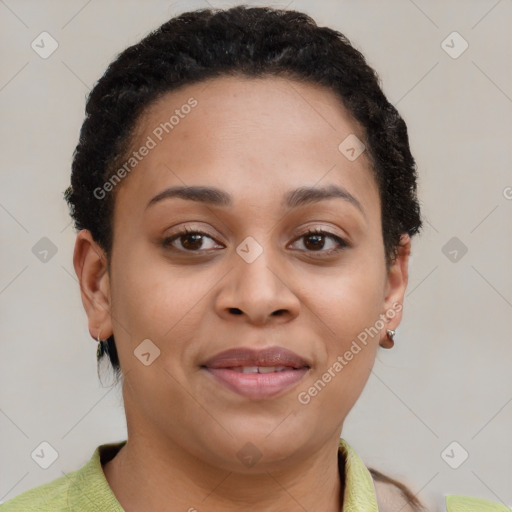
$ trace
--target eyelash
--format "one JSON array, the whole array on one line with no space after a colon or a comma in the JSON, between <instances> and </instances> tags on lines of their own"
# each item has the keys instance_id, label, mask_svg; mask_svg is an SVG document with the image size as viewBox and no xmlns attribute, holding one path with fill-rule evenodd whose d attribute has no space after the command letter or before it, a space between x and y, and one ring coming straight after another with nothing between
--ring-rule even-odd
<instances>
[{"instance_id":1,"label":"eyelash","mask_svg":"<svg viewBox=\"0 0 512 512\"><path fill-rule=\"evenodd\" d=\"M305 250L305 252L318 253L324 254L321 257L329 256L335 253L337 253L349 247L349 245L345 240L330 232L317 228L309 229L292 241L295 242L300 239L311 235L324 235L324 237L333 239L338 245L338 247L326 251L320 250L316 251L312 250ZM189 253L195 253L206 252L199 250L192 250L178 249L171 246L172 242L186 235L193 234L205 236L214 240L209 234L201 230L185 228L184 230L164 239L162 245L164 248Z\"/></svg>"}]
</instances>

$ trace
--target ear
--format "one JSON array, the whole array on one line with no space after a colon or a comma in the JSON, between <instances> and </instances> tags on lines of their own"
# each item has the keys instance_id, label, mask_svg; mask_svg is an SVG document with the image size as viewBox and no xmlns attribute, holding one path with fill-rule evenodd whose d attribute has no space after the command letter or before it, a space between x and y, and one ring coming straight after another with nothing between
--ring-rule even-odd
<instances>
[{"instance_id":1,"label":"ear","mask_svg":"<svg viewBox=\"0 0 512 512\"><path fill-rule=\"evenodd\" d=\"M383 319L385 324L382 330L380 345L386 348L391 348L387 335L387 329L395 330L401 322L404 297L408 282L408 275L409 257L411 250L411 241L408 234L402 234L400 240L397 255L390 268L386 278L386 288L384 304Z\"/></svg>"},{"instance_id":2,"label":"ear","mask_svg":"<svg viewBox=\"0 0 512 512\"><path fill-rule=\"evenodd\" d=\"M88 318L88 325L90 334L93 339L97 339L98 335L102 341L112 335L113 331L110 310L110 287L106 255L99 245L95 242L89 230L83 229L77 235L73 258L73 265L79 281L82 301Z\"/></svg>"}]
</instances>

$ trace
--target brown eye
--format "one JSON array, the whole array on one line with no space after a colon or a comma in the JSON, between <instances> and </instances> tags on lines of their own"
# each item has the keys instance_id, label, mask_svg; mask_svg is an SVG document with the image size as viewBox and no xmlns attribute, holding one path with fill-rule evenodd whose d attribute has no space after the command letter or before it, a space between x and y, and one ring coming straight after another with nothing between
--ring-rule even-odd
<instances>
[{"instance_id":1,"label":"brown eye","mask_svg":"<svg viewBox=\"0 0 512 512\"><path fill-rule=\"evenodd\" d=\"M304 239L303 244L307 251L308 252L318 252L326 254L330 254L348 247L348 245L343 239L332 233L318 229L309 230L298 238L296 240ZM331 240L331 244L327 244L327 250L323 250L326 246L326 239Z\"/></svg>"},{"instance_id":2,"label":"brown eye","mask_svg":"<svg viewBox=\"0 0 512 512\"><path fill-rule=\"evenodd\" d=\"M317 233L312 233L304 237L305 241L304 244L308 249L316 250L318 249L322 249L325 244L325 235L324 235Z\"/></svg>"},{"instance_id":3,"label":"brown eye","mask_svg":"<svg viewBox=\"0 0 512 512\"><path fill-rule=\"evenodd\" d=\"M215 242L211 236L204 232L196 230L191 230L187 228L182 231L164 239L162 243L163 247L184 251L193 252L202 252L201 249L206 250L210 249L213 247L203 248L204 238L207 238ZM178 247L173 243L178 240L181 247Z\"/></svg>"},{"instance_id":4,"label":"brown eye","mask_svg":"<svg viewBox=\"0 0 512 512\"><path fill-rule=\"evenodd\" d=\"M198 233L196 234L193 233L191 234L182 235L182 239L181 243L183 247L189 250L197 250L201 248L203 235Z\"/></svg>"},{"instance_id":5,"label":"brown eye","mask_svg":"<svg viewBox=\"0 0 512 512\"><path fill-rule=\"evenodd\" d=\"M220 246L210 235L202 231L190 229L186 229L171 236L164 239L162 243L163 247L169 249L183 252L196 253L206 252ZM344 249L350 246L343 239L332 233L319 229L313 229L306 232L295 240L303 240L304 249L298 249L307 252L315 252L321 255L330 255ZM205 247L205 239L210 240L210 247Z\"/></svg>"}]
</instances>

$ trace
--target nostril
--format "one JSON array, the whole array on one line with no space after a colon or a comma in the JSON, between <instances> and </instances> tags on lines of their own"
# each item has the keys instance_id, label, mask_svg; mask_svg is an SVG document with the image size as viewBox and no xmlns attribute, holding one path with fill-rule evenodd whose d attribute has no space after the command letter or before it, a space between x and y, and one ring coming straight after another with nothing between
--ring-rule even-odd
<instances>
[{"instance_id":1,"label":"nostril","mask_svg":"<svg viewBox=\"0 0 512 512\"><path fill-rule=\"evenodd\" d=\"M229 308L230 313L239 314L237 315L242 314L242 311L240 309L236 308Z\"/></svg>"}]
</instances>

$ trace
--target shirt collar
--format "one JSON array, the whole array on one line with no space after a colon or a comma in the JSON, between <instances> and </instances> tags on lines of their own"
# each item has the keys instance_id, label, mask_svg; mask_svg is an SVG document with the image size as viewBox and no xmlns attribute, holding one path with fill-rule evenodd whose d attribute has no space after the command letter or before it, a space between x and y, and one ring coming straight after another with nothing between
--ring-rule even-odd
<instances>
[{"instance_id":1,"label":"shirt collar","mask_svg":"<svg viewBox=\"0 0 512 512\"><path fill-rule=\"evenodd\" d=\"M359 456L351 446L341 437L339 445L339 450L345 461L344 475L345 477L345 487L343 497L343 512L357 512L361 511L368 512L378 512L378 507L373 479L369 471Z\"/></svg>"},{"instance_id":2,"label":"shirt collar","mask_svg":"<svg viewBox=\"0 0 512 512\"><path fill-rule=\"evenodd\" d=\"M84 512L96 512L100 510L109 510L109 512L124 512L108 483L101 465L113 458L117 453L128 441L124 440L120 442L104 444L97 447L89 461L80 469L74 472L74 477L68 489L68 503L71 510L80 510ZM370 472L356 452L342 437L339 444L339 471L344 473L343 512L378 512L375 490Z\"/></svg>"},{"instance_id":3,"label":"shirt collar","mask_svg":"<svg viewBox=\"0 0 512 512\"><path fill-rule=\"evenodd\" d=\"M70 510L79 510L82 512L97 512L100 510L107 510L110 512L125 512L115 496L107 481L103 471L102 464L113 458L127 441L125 440L120 442L114 443L103 444L97 447L89 461L81 468L75 472L74 479L69 486L67 499Z\"/></svg>"}]
</instances>

